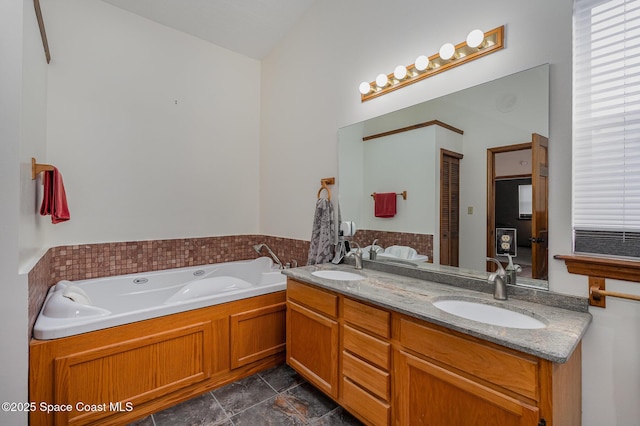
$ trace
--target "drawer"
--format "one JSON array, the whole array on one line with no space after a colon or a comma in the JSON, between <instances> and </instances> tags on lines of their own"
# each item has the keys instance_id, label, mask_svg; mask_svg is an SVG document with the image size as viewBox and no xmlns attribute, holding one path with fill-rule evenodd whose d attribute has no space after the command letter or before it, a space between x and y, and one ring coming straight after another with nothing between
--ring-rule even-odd
<instances>
[{"instance_id":1,"label":"drawer","mask_svg":"<svg viewBox=\"0 0 640 426\"><path fill-rule=\"evenodd\" d=\"M343 313L345 321L377 335L386 338L390 338L390 313L384 310L376 308L344 297L344 311Z\"/></svg>"},{"instance_id":2,"label":"drawer","mask_svg":"<svg viewBox=\"0 0 640 426\"><path fill-rule=\"evenodd\" d=\"M390 370L390 359L391 347L390 343L381 340L353 328L345 324L343 327L343 345L344 349L356 355L385 370Z\"/></svg>"},{"instance_id":3,"label":"drawer","mask_svg":"<svg viewBox=\"0 0 640 426\"><path fill-rule=\"evenodd\" d=\"M347 352L343 352L343 375L347 377L381 399L388 401L390 396L390 374L373 366L370 364L355 357Z\"/></svg>"},{"instance_id":4,"label":"drawer","mask_svg":"<svg viewBox=\"0 0 640 426\"><path fill-rule=\"evenodd\" d=\"M536 391L538 380L538 362L532 359L459 337L434 328L401 318L399 336L400 343L405 347L433 359L458 369L529 398L539 401L539 396Z\"/></svg>"},{"instance_id":5,"label":"drawer","mask_svg":"<svg viewBox=\"0 0 640 426\"><path fill-rule=\"evenodd\" d=\"M337 316L337 303L338 297L328 292L303 284L291 279L288 279L287 286L287 298L298 302L326 315L336 318Z\"/></svg>"},{"instance_id":6,"label":"drawer","mask_svg":"<svg viewBox=\"0 0 640 426\"><path fill-rule=\"evenodd\" d=\"M343 404L347 409L365 420L369 423L376 426L385 426L390 424L390 406L362 389L347 378L343 378Z\"/></svg>"}]
</instances>

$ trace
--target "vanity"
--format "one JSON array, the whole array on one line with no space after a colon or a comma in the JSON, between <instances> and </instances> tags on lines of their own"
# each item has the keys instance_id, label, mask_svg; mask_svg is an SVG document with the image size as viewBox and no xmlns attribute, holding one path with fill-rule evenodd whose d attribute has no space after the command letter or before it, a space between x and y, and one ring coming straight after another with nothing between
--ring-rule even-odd
<instances>
[{"instance_id":1,"label":"vanity","mask_svg":"<svg viewBox=\"0 0 640 426\"><path fill-rule=\"evenodd\" d=\"M581 418L581 340L591 320L586 304L577 298L529 289L511 288L508 301L496 301L488 291L486 279L450 276L419 271L397 274L393 267L357 270L347 265L324 264L287 270L287 363L306 379L366 424L373 425L459 425L482 424L505 425L580 425ZM471 320L458 315L474 314L470 308L453 314L437 307L444 301L463 302L475 305L497 307L533 319L535 328L516 328L490 324L493 314ZM367 266L380 268L367 261Z\"/></svg>"}]
</instances>

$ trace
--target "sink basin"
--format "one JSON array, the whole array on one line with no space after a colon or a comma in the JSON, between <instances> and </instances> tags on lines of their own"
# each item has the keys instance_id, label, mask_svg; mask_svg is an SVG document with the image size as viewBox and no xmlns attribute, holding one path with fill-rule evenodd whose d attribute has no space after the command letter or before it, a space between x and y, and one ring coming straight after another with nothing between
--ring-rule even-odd
<instances>
[{"instance_id":1,"label":"sink basin","mask_svg":"<svg viewBox=\"0 0 640 426\"><path fill-rule=\"evenodd\" d=\"M521 329L538 329L547 327L544 323L528 315L499 307L482 303L462 300L441 300L433 303L434 306L441 310L454 315L471 320L483 323L505 327Z\"/></svg>"},{"instance_id":2,"label":"sink basin","mask_svg":"<svg viewBox=\"0 0 640 426\"><path fill-rule=\"evenodd\" d=\"M333 270L322 270L318 271L315 271L310 274L321 278L333 280L346 281L352 281L361 280L365 278L364 276L358 274L345 271Z\"/></svg>"}]
</instances>

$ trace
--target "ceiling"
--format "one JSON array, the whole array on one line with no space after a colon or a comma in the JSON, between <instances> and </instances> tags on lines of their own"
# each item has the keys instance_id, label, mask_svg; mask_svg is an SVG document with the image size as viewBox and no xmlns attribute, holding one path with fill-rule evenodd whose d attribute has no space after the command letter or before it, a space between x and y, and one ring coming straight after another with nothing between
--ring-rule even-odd
<instances>
[{"instance_id":1,"label":"ceiling","mask_svg":"<svg viewBox=\"0 0 640 426\"><path fill-rule=\"evenodd\" d=\"M189 34L235 52L257 59L263 59L295 24L310 7L315 0L102 0L105 2L161 24Z\"/></svg>"}]
</instances>

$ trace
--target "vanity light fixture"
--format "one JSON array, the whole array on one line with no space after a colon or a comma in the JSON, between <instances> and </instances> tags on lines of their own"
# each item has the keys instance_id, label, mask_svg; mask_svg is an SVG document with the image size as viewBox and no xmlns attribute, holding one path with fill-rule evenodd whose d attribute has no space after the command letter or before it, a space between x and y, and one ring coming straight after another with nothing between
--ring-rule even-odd
<instances>
[{"instance_id":1,"label":"vanity light fixture","mask_svg":"<svg viewBox=\"0 0 640 426\"><path fill-rule=\"evenodd\" d=\"M362 95L366 95L370 93L371 91L371 84L367 82L362 82L359 87L359 90Z\"/></svg>"},{"instance_id":2,"label":"vanity light fixture","mask_svg":"<svg viewBox=\"0 0 640 426\"><path fill-rule=\"evenodd\" d=\"M413 75L415 76L419 75L417 74L423 72L429 68L430 64L429 58L424 55L422 55L417 57L414 64L414 69L418 72Z\"/></svg>"},{"instance_id":3,"label":"vanity light fixture","mask_svg":"<svg viewBox=\"0 0 640 426\"><path fill-rule=\"evenodd\" d=\"M475 29L468 34L466 40L466 44L471 48L478 48L482 46L485 41L485 37L484 33L480 30L479 29Z\"/></svg>"},{"instance_id":4,"label":"vanity light fixture","mask_svg":"<svg viewBox=\"0 0 640 426\"><path fill-rule=\"evenodd\" d=\"M447 61L453 58L455 58L454 57L456 53L456 49L454 45L450 43L444 43L446 44L442 45L439 51L439 56L442 60Z\"/></svg>"},{"instance_id":5,"label":"vanity light fixture","mask_svg":"<svg viewBox=\"0 0 640 426\"><path fill-rule=\"evenodd\" d=\"M389 79L387 75L383 74L379 74L376 78L375 82L377 87L379 88L383 88L387 86L389 82Z\"/></svg>"},{"instance_id":6,"label":"vanity light fixture","mask_svg":"<svg viewBox=\"0 0 640 426\"><path fill-rule=\"evenodd\" d=\"M486 32L477 29L470 32L465 41L456 45L447 42L440 48L439 52L429 57L422 55L418 56L413 64L408 66L398 65L391 74L379 74L374 82L362 82L359 87L362 102L366 101L429 77L504 48L504 25Z\"/></svg>"},{"instance_id":7,"label":"vanity light fixture","mask_svg":"<svg viewBox=\"0 0 640 426\"><path fill-rule=\"evenodd\" d=\"M403 80L407 75L407 67L403 65L398 65L394 70L394 78L399 81Z\"/></svg>"}]
</instances>

